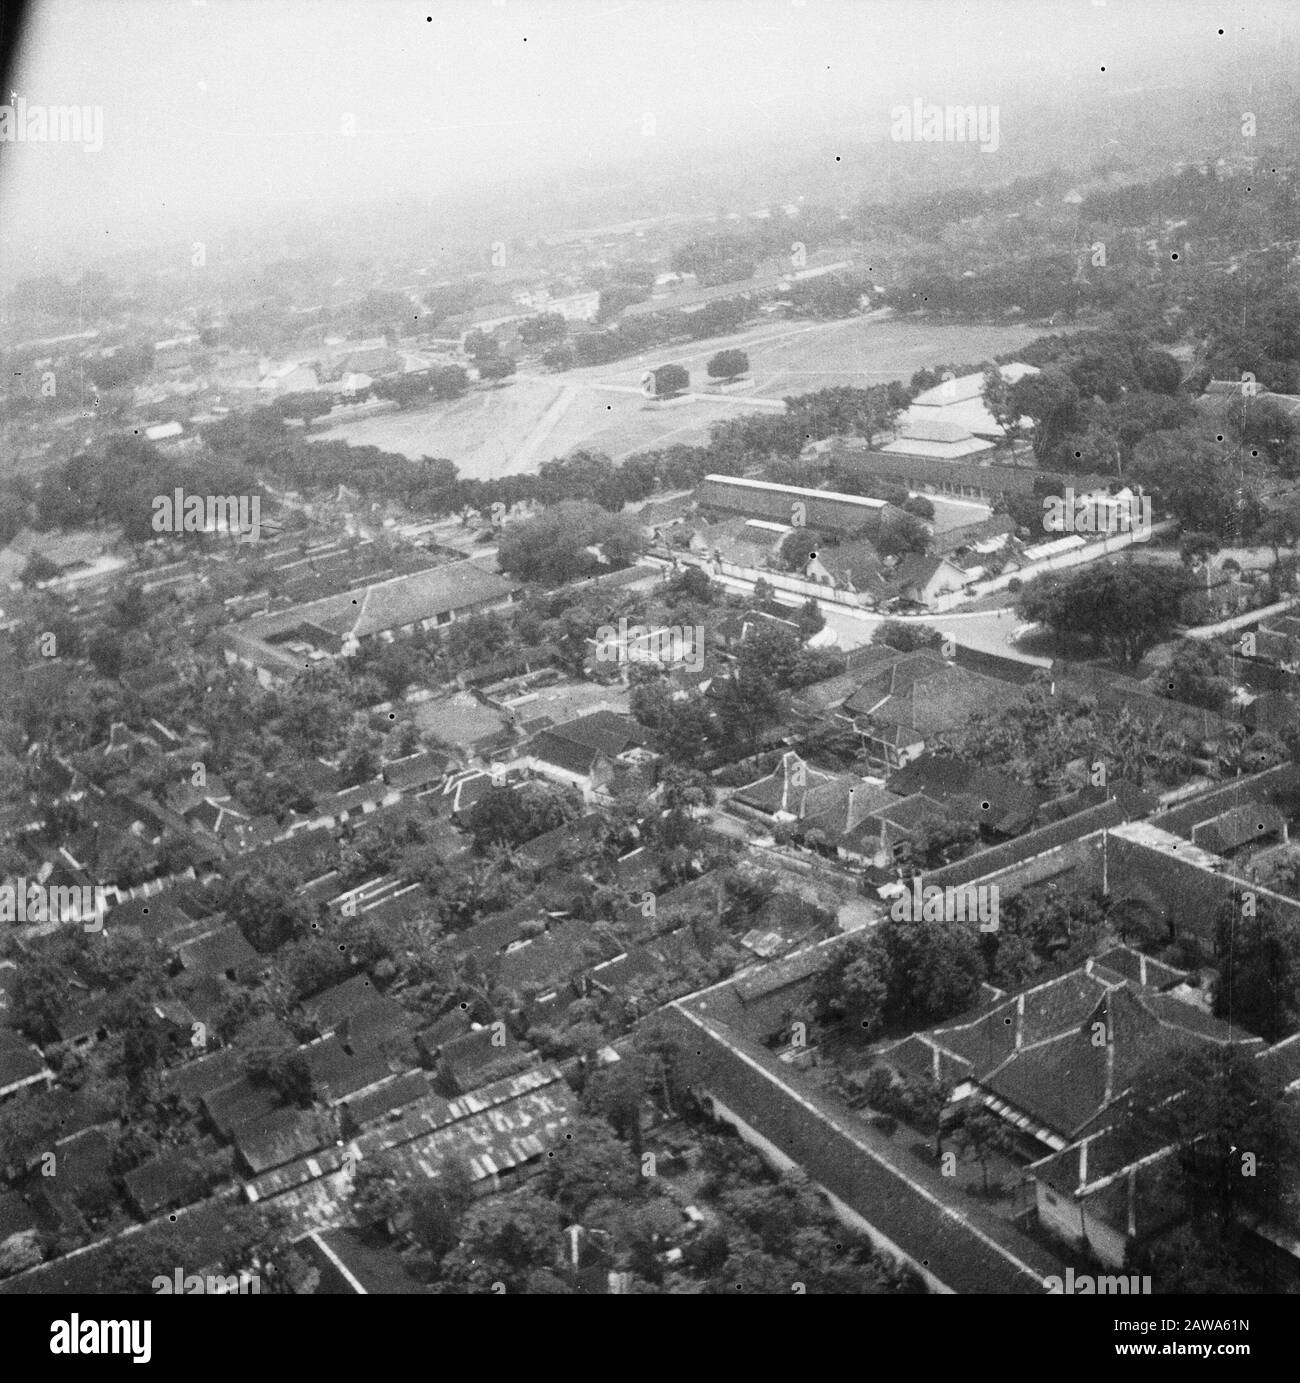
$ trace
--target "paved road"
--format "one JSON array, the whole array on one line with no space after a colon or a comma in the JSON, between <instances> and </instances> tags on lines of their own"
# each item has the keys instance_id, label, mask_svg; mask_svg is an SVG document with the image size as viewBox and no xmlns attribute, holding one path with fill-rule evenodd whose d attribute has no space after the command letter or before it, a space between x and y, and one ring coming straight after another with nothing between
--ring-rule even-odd
<instances>
[{"instance_id":1,"label":"paved road","mask_svg":"<svg viewBox=\"0 0 1300 1383\"><path fill-rule=\"evenodd\" d=\"M1038 666L1050 666L1050 659L1031 656L1009 643L1009 636L1020 622L1012 605L997 609L965 613L958 611L941 614L908 617L900 622L920 625L951 634L962 645L981 651L996 653ZM882 624L898 617L857 611L845 606L823 602L820 607L828 625L838 634L841 648L848 650L870 643L875 630ZM712 579L733 590L752 592L752 584L735 578L714 576L710 573ZM802 603L801 599L778 592L778 598L795 609Z\"/></svg>"}]
</instances>

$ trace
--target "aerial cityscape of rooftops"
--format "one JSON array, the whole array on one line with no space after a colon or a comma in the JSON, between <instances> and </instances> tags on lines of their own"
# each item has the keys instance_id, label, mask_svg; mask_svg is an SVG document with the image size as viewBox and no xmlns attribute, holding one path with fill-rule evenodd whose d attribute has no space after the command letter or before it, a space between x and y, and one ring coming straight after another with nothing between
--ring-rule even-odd
<instances>
[{"instance_id":1,"label":"aerial cityscape of rooftops","mask_svg":"<svg viewBox=\"0 0 1300 1383\"><path fill-rule=\"evenodd\" d=\"M33 6L0 123L0 1294L1293 1294L1300 1279L1300 13L1289 3L566 0Z\"/></svg>"}]
</instances>

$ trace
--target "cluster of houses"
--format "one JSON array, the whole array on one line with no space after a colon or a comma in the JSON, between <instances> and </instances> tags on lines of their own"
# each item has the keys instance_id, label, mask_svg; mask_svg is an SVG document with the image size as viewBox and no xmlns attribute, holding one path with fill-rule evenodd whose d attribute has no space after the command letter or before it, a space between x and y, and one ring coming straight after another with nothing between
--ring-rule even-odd
<instances>
[{"instance_id":1,"label":"cluster of houses","mask_svg":"<svg viewBox=\"0 0 1300 1383\"><path fill-rule=\"evenodd\" d=\"M887 552L891 531L910 518L889 501L856 494L722 475L707 475L690 499L647 505L638 516L658 556L701 566L714 574L768 582L790 593L831 599L868 609L945 610L991 587L991 580L1029 579L1042 570L1087 559L1094 541L1143 541L1143 530L1105 523L1106 515L1134 507L1137 497L1126 489L1116 496L1104 478L1076 478L1077 502L1103 519L1086 534L1048 526L1049 514L1038 533L1018 528L1010 514L975 511L968 523L931 524L924 551ZM980 485L966 486L963 467L948 461L908 458L927 468L939 479L923 484L915 474L904 479L913 489L950 490L986 501L1004 493L1004 478L1030 474L1012 467L975 466ZM831 456L850 473L872 475L892 482L899 457L838 444ZM817 534L818 547L802 546L792 564L785 554L788 539L803 528Z\"/></svg>"},{"instance_id":2,"label":"cluster of houses","mask_svg":"<svg viewBox=\"0 0 1300 1383\"><path fill-rule=\"evenodd\" d=\"M985 986L971 1011L879 1047L875 1058L887 1072L938 1083L950 1111L979 1106L1001 1119L1021 1190L1017 1205L1031 1209L1047 1238L1026 1234L1015 1219L982 1217L967 1197L945 1194L943 1178L919 1179L911 1159L893 1154L813 1077L819 1057L791 1041L792 1023L826 954L845 943L836 937L669 1005L676 1021L704 1057L698 1086L714 1112L783 1165L795 1163L830 1194L838 1208L918 1270L934 1291L1043 1292L1062 1263L1080 1253L1111 1270L1124 1267L1132 1252L1172 1228L1166 1182L1178 1149L1150 1132L1136 1145L1123 1120L1136 1074L1161 1052L1233 1049L1257 1067L1266 1096L1292 1102L1300 1098L1300 1033L1272 1042L1214 1016L1198 977L1121 944L1054 978L1008 994ZM1258 884L1251 860L1284 842L1300 811L1300 771L1290 764L1158 804L1137 794L1115 795L1093 805L1016 802L1014 785L955 769L950 777L992 811L1010 809L1002 824L1048 822L921 876L925 888L999 888L1001 899L1094 890L1126 909L1140 908L1167 938L1194 937L1208 944L1224 907L1266 897L1282 915L1300 921L1300 902ZM1300 1236L1292 1207L1280 1200L1272 1216L1247 1226L1265 1259L1294 1260ZM815 804L831 785L811 779L805 794ZM804 803L788 792L780 808L794 814ZM769 808L777 802L774 779L761 792Z\"/></svg>"},{"instance_id":3,"label":"cluster of houses","mask_svg":"<svg viewBox=\"0 0 1300 1383\"><path fill-rule=\"evenodd\" d=\"M654 628L600 632L589 641L585 680L562 675L554 647L513 651L436 692L424 710L445 746L385 761L375 779L345 787L335 763L302 766L312 803L279 820L252 811L219 775L187 776L209 747L203 727L151 715L112 725L97 772L40 754L41 802L19 793L0 826L42 889L85 890L111 878L107 929L145 938L164 956L169 982L150 1019L167 1056L163 1085L186 1115L181 1145L118 1173L117 1132L89 1093L60 1085L57 1059L107 1040L122 1012L90 971L76 974L43 1048L12 1024L19 967L39 961L77 910L21 930L14 959L0 962L0 1101L35 1099L57 1125L58 1177L15 1166L0 1200L0 1242L36 1230L89 1238L122 1209L138 1220L201 1215L215 1192L281 1207L317 1241L344 1223L353 1162L383 1151L418 1169L448 1155L464 1159L478 1191L504 1190L541 1165L575 1111L566 1071L520 1038L591 994L624 1000L633 1017L673 991L655 986L708 967L699 916L724 917L727 872L698 857L672 868L645 845L619 852L604 812L620 769L652 769L656 758L621 689L600 688L611 660L623 681L640 652L669 670L678 696L703 691L756 627L799 627L760 601L714 620L699 646ZM1300 903L1259 881L1300 813L1300 778L1292 765L1159 799L1126 783L1084 784L1077 774L1039 788L947 753L943 738L1018 701L1027 669L946 646L907 652L876 645L846 654L844 672L791 695L771 751L708 817L710 847L735 854L742 840L791 879L801 873L875 901L917 868L939 826L961 828L970 844L917 875L926 887L1101 890L1168 934L1207 936L1219 908L1248 891L1300 920ZM974 1011L891 1044L879 1057L893 1071L941 1080L953 1106L978 1101L1012 1128L1042 1226L1115 1267L1132 1244L1164 1229L1143 1215L1143 1189L1170 1149L1120 1150L1112 1131L1134 1073L1153 1053L1190 1042L1240 1048L1280 1091L1300 1089L1297 1038L1274 1044L1216 1021L1190 975L1120 945L1051 981L1012 994L986 990ZM231 1006L271 965L206 886L227 875L285 870L322 919L361 916L394 931L428 906L423 885L386 871L358 880L340 872L339 843L411 817L431 832L444 859L467 851L475 806L500 786L519 791L540 779L578 792L583 811L513 852L533 888L524 904L480 918L457 936L457 950L517 1001L519 1023L474 1024L462 1010L420 1015L384 992L383 976L357 962L348 978L297 1001L293 1025L264 1032L267 1045L300 1058L311 1092L294 1098L212 1037ZM748 959L731 978L668 1006L706 1061L700 1090L743 1135L799 1166L940 1290L1036 1290L1058 1264L1051 1250L1012 1229L991 1237L880 1150L803 1080L803 1062L771 1054L828 950L844 943L825 926L772 917L734 939ZM925 552L883 558L880 540L906 516L885 499L713 474L686 500L646 506L639 517L661 557L875 609L946 608L988 577L1031 572L1083 538L1028 539L1005 514L932 530ZM212 645L268 688L320 663L515 603L519 587L482 564L338 538L306 548L273 538L263 552L273 590L228 599ZM880 449L839 438L809 449L838 468L928 493L985 501L1031 487L1035 471L1003 463L1005 438L973 375L922 393ZM327 388L358 397L373 379L412 368L410 355L370 340L269 369L233 361L227 385L271 395ZM1129 679L1060 668L1056 685L1178 731L1212 769L1228 720L1145 692ZM87 631L103 616L105 544L22 535L7 553L10 585L32 551L51 557ZM1245 724L1275 725L1300 662L1300 622L1284 617L1262 625L1245 656L1261 681ZM572 874L594 852L603 854L620 893L621 942L592 925ZM859 749L853 772L818 767L790 743L818 731L844 732ZM513 317L472 319L485 330L543 310L586 322L596 294L554 299L521 289ZM789 571L781 550L801 527L827 540ZM195 339L159 343L160 369L180 371ZM139 770L164 763L176 770L167 791L142 791ZM156 706L171 673L128 673ZM187 579L188 563L150 571L152 588ZM1072 477L1082 493L1108 494L1104 478ZM1261 1229L1276 1245L1294 1245L1291 1225ZM1097 1024L1115 1036L1103 1050L1088 1041ZM50 806L78 824L54 830Z\"/></svg>"},{"instance_id":4,"label":"cluster of houses","mask_svg":"<svg viewBox=\"0 0 1300 1383\"><path fill-rule=\"evenodd\" d=\"M279 1024L258 1028L258 1046L298 1057L311 1091L294 1097L252 1068L243 1049L218 1044L223 1014L268 971L274 956L255 949L208 885L225 874L277 870L299 880L299 897L323 919L360 918L391 932L429 907L424 887L390 873L352 881L338 872L338 829L346 826L354 843L401 817L418 818L438 831L438 849L447 859L469 848L466 828L476 803L502 782L519 788L519 778L457 767L445 754L422 752L387 764L376 783L327 795L272 839L260 841L218 782L196 794L187 820L214 839L209 864L113 900L102 929L86 938L90 957L106 935L136 936L156 947L169 977L147 1016L164 1053L163 1091L184 1109L189 1129L179 1146L119 1172L117 1119L98 1106L91 1089L68 1091L54 1075L66 1052L91 1049L117 1031L123 1012L88 967L74 963L69 992L42 1049L15 1029L13 995L19 970L60 949L60 926L23 928L14 959L0 966L0 1103L23 1096L32 1118L50 1118L58 1176L42 1178L38 1162L5 1168L12 1188L0 1195L0 1240L34 1231L85 1239L124 1212L146 1222L197 1213L210 1197L235 1192L250 1204L273 1201L307 1231L345 1224L354 1161L386 1150L421 1167L431 1158L460 1157L479 1192L505 1189L540 1164L572 1115L575 1098L561 1071L520 1039L522 1029L544 1024L583 994L625 995L635 984L700 958L687 917L699 901L689 888L662 888L663 862L642 847L610 865L640 939L634 949L619 948L575 910L572 860L586 851L609 852L609 826L602 813L592 810L522 845L515 866L535 883L528 903L478 921L457 937L456 948L523 1006L512 1023L477 1024L458 1006L441 1015L398 1004L359 961L349 977L296 1003L292 1031ZM572 776L574 752L616 755L641 737L628 718L596 713L539 734L528 747L530 761L562 783ZM646 888L661 890L661 908L646 918L639 907Z\"/></svg>"}]
</instances>

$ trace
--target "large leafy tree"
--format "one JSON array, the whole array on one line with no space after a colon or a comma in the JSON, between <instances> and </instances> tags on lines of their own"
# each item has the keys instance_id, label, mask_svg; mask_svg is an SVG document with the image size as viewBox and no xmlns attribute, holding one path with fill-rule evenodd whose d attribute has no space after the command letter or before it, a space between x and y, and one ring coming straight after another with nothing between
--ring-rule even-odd
<instances>
[{"instance_id":1,"label":"large leafy tree","mask_svg":"<svg viewBox=\"0 0 1300 1383\"><path fill-rule=\"evenodd\" d=\"M816 1017L855 1021L869 1037L893 1028L928 1026L963 1010L975 998L983 971L978 943L969 923L887 918L878 926L836 948L819 973L813 988L812 1011Z\"/></svg>"},{"instance_id":2,"label":"large leafy tree","mask_svg":"<svg viewBox=\"0 0 1300 1383\"><path fill-rule=\"evenodd\" d=\"M1248 896L1252 911L1246 916L1244 901L1226 905L1219 918L1216 933L1216 954L1221 971L1213 999L1216 1015L1274 1042L1292 1034L1300 1024L1300 926L1277 910L1268 899Z\"/></svg>"},{"instance_id":3,"label":"large leafy tree","mask_svg":"<svg viewBox=\"0 0 1300 1383\"><path fill-rule=\"evenodd\" d=\"M1183 569L1097 562L1067 573L1047 573L1025 586L1016 605L1020 618L1048 625L1059 638L1084 638L1130 666L1138 663L1147 650L1171 633L1178 620L1181 602L1188 589L1188 576Z\"/></svg>"},{"instance_id":4,"label":"large leafy tree","mask_svg":"<svg viewBox=\"0 0 1300 1383\"><path fill-rule=\"evenodd\" d=\"M1067 373L1050 367L1034 375L1027 375L1011 386L1005 409L1019 417L1029 416L1033 423L1033 447L1035 456L1041 460L1049 457L1066 434L1076 429L1080 392Z\"/></svg>"},{"instance_id":5,"label":"large leafy tree","mask_svg":"<svg viewBox=\"0 0 1300 1383\"><path fill-rule=\"evenodd\" d=\"M1133 476L1154 491L1161 503L1179 519L1185 529L1212 534L1239 544L1248 540L1259 522L1261 511L1256 492L1255 467L1223 446L1188 430L1154 432L1139 443L1134 452Z\"/></svg>"},{"instance_id":6,"label":"large leafy tree","mask_svg":"<svg viewBox=\"0 0 1300 1383\"><path fill-rule=\"evenodd\" d=\"M1159 1242L1143 1254L1140 1266L1160 1271L1165 1291L1212 1290L1245 1290L1247 1262L1240 1252L1246 1230L1290 1212L1300 1169L1300 1123L1292 1103L1265 1081L1260 1062L1248 1051L1208 1044L1174 1049L1156 1058L1136 1076L1114 1131L1118 1152L1128 1160L1170 1150L1153 1168L1146 1190L1148 1223L1183 1222L1174 1241L1182 1250L1171 1253L1171 1242Z\"/></svg>"},{"instance_id":7,"label":"large leafy tree","mask_svg":"<svg viewBox=\"0 0 1300 1383\"><path fill-rule=\"evenodd\" d=\"M590 504L563 502L532 518L507 525L502 533L498 549L498 566L518 577L555 586L601 568L600 559L589 549L598 547L612 566L627 565L644 551L645 542L634 522Z\"/></svg>"},{"instance_id":8,"label":"large leafy tree","mask_svg":"<svg viewBox=\"0 0 1300 1383\"><path fill-rule=\"evenodd\" d=\"M512 1195L490 1198L471 1209L462 1222L459 1242L442 1261L442 1283L451 1291L490 1291L500 1282L507 1293L529 1292L533 1273L552 1271L561 1260L565 1245L559 1209L537 1190L530 1187Z\"/></svg>"}]
</instances>

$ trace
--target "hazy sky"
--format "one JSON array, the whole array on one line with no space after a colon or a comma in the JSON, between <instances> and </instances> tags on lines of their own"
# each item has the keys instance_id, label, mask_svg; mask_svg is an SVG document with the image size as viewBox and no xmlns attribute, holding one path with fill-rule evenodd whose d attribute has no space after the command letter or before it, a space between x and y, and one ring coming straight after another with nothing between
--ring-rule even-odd
<instances>
[{"instance_id":1,"label":"hazy sky","mask_svg":"<svg viewBox=\"0 0 1300 1383\"><path fill-rule=\"evenodd\" d=\"M996 99L1003 80L1032 80L1047 94L1071 84L1133 86L1161 61L1177 76L1211 70L1241 43L1294 44L1293 0L1203 4L1188 0L780 0L205 0L55 0L36 7L11 87L30 104L102 107L103 147L98 153L58 142L0 144L0 261L11 273L45 257L83 256L173 234L197 240L306 201L343 209L349 200L439 194L638 153L646 113L654 115L656 141L722 139L749 126L799 129L861 109L864 130L885 136L890 102L913 95L940 102Z\"/></svg>"}]
</instances>

